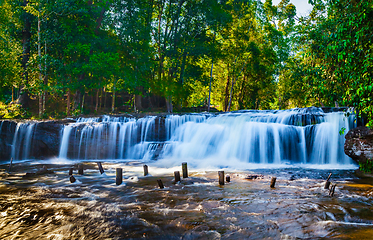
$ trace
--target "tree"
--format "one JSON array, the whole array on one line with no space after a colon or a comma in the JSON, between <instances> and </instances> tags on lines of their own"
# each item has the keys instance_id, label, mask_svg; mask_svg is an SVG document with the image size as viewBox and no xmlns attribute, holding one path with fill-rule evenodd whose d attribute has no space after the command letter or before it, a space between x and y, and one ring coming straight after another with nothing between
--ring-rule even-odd
<instances>
[{"instance_id":1,"label":"tree","mask_svg":"<svg viewBox=\"0 0 373 240\"><path fill-rule=\"evenodd\" d=\"M20 28L20 24L19 20L14 12L14 7L9 0L3 0L0 10L0 95L5 90L10 88L13 90L14 88L19 86L21 73L21 66L18 59L21 54L22 50L20 43L12 36L11 32L15 31ZM14 91L12 91L12 101L14 101ZM1 101L6 99L0 99Z\"/></svg>"}]
</instances>

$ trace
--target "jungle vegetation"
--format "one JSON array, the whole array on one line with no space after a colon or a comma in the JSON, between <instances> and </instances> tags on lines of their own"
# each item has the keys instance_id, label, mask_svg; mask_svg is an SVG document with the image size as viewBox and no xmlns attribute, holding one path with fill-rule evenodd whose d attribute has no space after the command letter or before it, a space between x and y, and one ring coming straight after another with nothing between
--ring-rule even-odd
<instances>
[{"instance_id":1,"label":"jungle vegetation","mask_svg":"<svg viewBox=\"0 0 373 240\"><path fill-rule=\"evenodd\" d=\"M286 109L296 107L321 106L341 106L354 107L357 114L368 119L369 125L373 125L372 85L373 81L373 1L329 0L308 0L313 8L307 16L297 16L295 6L288 0L283 0L276 6L271 1L249 0L0 0L0 110L3 118L30 117L38 118L61 117L82 114L135 111L179 111L194 107L224 111L244 109Z\"/></svg>"}]
</instances>

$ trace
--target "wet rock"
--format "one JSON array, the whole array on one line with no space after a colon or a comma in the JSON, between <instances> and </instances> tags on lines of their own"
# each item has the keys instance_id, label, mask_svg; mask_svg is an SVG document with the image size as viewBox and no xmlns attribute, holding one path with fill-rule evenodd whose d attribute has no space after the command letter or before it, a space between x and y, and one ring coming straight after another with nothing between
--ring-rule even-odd
<instances>
[{"instance_id":1,"label":"wet rock","mask_svg":"<svg viewBox=\"0 0 373 240\"><path fill-rule=\"evenodd\" d=\"M44 167L36 172L32 173L29 172L24 175L23 178L29 178L33 177L38 176L49 174L53 174L55 172L51 170L48 170L44 165Z\"/></svg>"},{"instance_id":2,"label":"wet rock","mask_svg":"<svg viewBox=\"0 0 373 240\"><path fill-rule=\"evenodd\" d=\"M250 180L258 179L262 179L265 177L263 175L251 174L248 175L247 176L246 174L245 179Z\"/></svg>"},{"instance_id":3,"label":"wet rock","mask_svg":"<svg viewBox=\"0 0 373 240\"><path fill-rule=\"evenodd\" d=\"M17 123L13 121L3 120L5 121L0 121L0 161L3 160L8 160L10 159L12 144L13 139L15 130L17 125Z\"/></svg>"},{"instance_id":4,"label":"wet rock","mask_svg":"<svg viewBox=\"0 0 373 240\"><path fill-rule=\"evenodd\" d=\"M221 234L216 231L203 231L201 232L188 232L181 238L184 240L195 240L199 239L204 240L217 240L221 239Z\"/></svg>"},{"instance_id":5,"label":"wet rock","mask_svg":"<svg viewBox=\"0 0 373 240\"><path fill-rule=\"evenodd\" d=\"M31 153L31 157L37 159L45 159L58 156L59 152L60 144L60 133L63 126L60 121L48 121L39 123L36 127L34 136L32 144L33 144Z\"/></svg>"},{"instance_id":6,"label":"wet rock","mask_svg":"<svg viewBox=\"0 0 373 240\"><path fill-rule=\"evenodd\" d=\"M352 158L355 162L359 164L360 163L364 164L365 163L367 159L373 159L373 130L370 129L366 127L358 127L351 130L347 133L345 137L346 141L345 140L344 150L345 154Z\"/></svg>"},{"instance_id":7,"label":"wet rock","mask_svg":"<svg viewBox=\"0 0 373 240\"><path fill-rule=\"evenodd\" d=\"M61 130L65 124L70 122L70 120L61 120L59 121L45 121L37 122L33 131L32 136L30 151L27 155L29 159L30 158L45 159L57 156L59 151L60 141L60 134ZM0 160L9 160L11 157L13 141L14 139L18 121L8 120L0 121ZM23 156L24 146L25 148L24 139L26 137L18 135L18 140L23 144L18 144L18 149L14 150L19 152L19 156Z\"/></svg>"}]
</instances>

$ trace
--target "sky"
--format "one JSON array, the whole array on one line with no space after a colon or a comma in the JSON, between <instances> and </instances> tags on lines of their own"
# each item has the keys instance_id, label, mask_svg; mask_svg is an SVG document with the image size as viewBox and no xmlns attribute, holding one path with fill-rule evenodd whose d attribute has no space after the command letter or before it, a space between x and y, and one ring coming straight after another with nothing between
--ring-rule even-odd
<instances>
[{"instance_id":1,"label":"sky","mask_svg":"<svg viewBox=\"0 0 373 240\"><path fill-rule=\"evenodd\" d=\"M312 9L312 4L311 6L308 2L308 0L290 0L290 3L293 3L295 5L297 12L297 16L304 16L308 15L308 14ZM272 0L273 5L278 5L281 1L282 0Z\"/></svg>"}]
</instances>

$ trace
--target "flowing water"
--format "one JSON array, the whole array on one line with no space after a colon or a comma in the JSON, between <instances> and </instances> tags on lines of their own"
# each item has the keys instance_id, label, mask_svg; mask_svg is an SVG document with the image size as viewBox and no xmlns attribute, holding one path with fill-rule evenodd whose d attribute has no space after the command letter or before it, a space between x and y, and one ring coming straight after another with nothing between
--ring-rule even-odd
<instances>
[{"instance_id":1,"label":"flowing water","mask_svg":"<svg viewBox=\"0 0 373 240\"><path fill-rule=\"evenodd\" d=\"M17 126L12 145L23 144L23 153L11 150L14 159L11 173L8 173L9 161L0 164L0 237L6 239L262 239L370 239L373 233L373 183L371 179L362 179L355 176L354 172L357 167L343 152L344 135L353 125L353 118L342 112L325 112L320 108L280 111L244 111L218 115L205 114L171 115L164 117L151 116L139 119L124 117L81 118L65 126L61 133L59 156L48 160L28 159L31 155L33 131L37 123L24 123ZM181 162L188 162L189 176L174 184L174 171L181 171ZM334 196L329 196L329 189L324 189L325 179L332 172L331 182L336 185ZM219 186L217 173L220 169L230 176L231 182ZM123 184L116 186L115 181L115 168L123 168ZM45 166L54 173L24 176L26 172L35 173ZM70 183L68 171L73 166L76 182ZM101 175L97 169L96 161L101 161L106 172ZM84 175L77 175L77 164L85 165ZM150 176L143 176L143 164L148 164ZM271 177L277 177L276 188L269 188ZM156 179L162 179L165 189L159 189Z\"/></svg>"}]
</instances>

